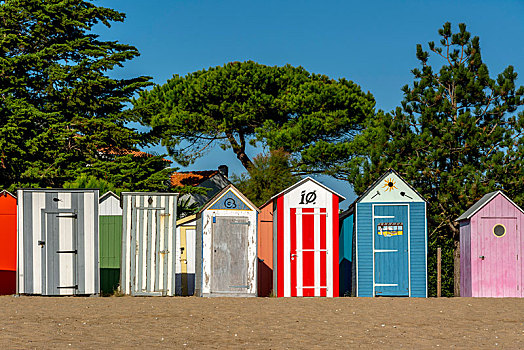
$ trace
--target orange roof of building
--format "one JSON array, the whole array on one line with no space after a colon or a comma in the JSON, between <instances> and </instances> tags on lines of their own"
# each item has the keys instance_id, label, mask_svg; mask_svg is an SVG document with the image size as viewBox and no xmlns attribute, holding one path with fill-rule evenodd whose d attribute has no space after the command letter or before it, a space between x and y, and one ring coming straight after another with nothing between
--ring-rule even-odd
<instances>
[{"instance_id":1,"label":"orange roof of building","mask_svg":"<svg viewBox=\"0 0 524 350\"><path fill-rule=\"evenodd\" d=\"M107 149L102 149L101 152L112 155L131 155L135 157L152 157L156 155L153 155L153 154L141 151L130 150L124 149L120 150L110 149L105 148ZM172 163L172 161L168 159L163 158L163 161L167 162Z\"/></svg>"},{"instance_id":2,"label":"orange roof of building","mask_svg":"<svg viewBox=\"0 0 524 350\"><path fill-rule=\"evenodd\" d=\"M172 186L196 186L208 179L219 173L219 170L207 170L205 171L178 172L172 173L170 181Z\"/></svg>"}]
</instances>

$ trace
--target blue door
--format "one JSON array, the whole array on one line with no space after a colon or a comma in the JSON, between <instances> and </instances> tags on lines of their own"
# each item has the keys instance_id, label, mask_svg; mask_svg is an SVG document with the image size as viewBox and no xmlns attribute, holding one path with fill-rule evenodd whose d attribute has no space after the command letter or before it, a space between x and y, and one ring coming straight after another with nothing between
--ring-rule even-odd
<instances>
[{"instance_id":1,"label":"blue door","mask_svg":"<svg viewBox=\"0 0 524 350\"><path fill-rule=\"evenodd\" d=\"M376 296L409 296L408 243L408 205L402 205L374 205L374 251L375 277L374 279Z\"/></svg>"}]
</instances>

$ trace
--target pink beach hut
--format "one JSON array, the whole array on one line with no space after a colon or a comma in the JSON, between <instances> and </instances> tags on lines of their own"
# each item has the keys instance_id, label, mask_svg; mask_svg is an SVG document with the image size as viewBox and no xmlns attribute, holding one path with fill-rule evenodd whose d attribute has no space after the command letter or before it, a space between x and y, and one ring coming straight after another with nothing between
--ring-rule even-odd
<instances>
[{"instance_id":1,"label":"pink beach hut","mask_svg":"<svg viewBox=\"0 0 524 350\"><path fill-rule=\"evenodd\" d=\"M461 296L468 297L524 297L522 285L524 270L523 258L524 248L524 211L499 190L487 194L471 207L456 220L460 222L460 249L461 271L460 280Z\"/></svg>"}]
</instances>

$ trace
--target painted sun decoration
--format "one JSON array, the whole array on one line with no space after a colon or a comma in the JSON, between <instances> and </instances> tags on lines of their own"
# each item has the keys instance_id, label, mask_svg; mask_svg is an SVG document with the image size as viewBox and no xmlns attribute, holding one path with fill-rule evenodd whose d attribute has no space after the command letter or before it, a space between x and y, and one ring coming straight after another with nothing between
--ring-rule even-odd
<instances>
[{"instance_id":1,"label":"painted sun decoration","mask_svg":"<svg viewBox=\"0 0 524 350\"><path fill-rule=\"evenodd\" d=\"M396 183L393 178L389 178L384 180L385 184L384 183L383 188L385 188L385 192L392 191L394 190L392 189L397 189L397 187L395 185Z\"/></svg>"}]
</instances>

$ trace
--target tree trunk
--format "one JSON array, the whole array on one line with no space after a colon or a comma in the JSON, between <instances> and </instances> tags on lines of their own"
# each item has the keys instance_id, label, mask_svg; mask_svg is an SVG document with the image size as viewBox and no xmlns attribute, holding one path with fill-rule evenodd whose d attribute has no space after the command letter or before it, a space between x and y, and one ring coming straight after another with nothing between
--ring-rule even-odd
<instances>
[{"instance_id":1,"label":"tree trunk","mask_svg":"<svg viewBox=\"0 0 524 350\"><path fill-rule=\"evenodd\" d=\"M454 296L459 298L460 294L460 241L458 240L454 240L454 250L453 254L454 260Z\"/></svg>"},{"instance_id":2,"label":"tree trunk","mask_svg":"<svg viewBox=\"0 0 524 350\"><path fill-rule=\"evenodd\" d=\"M250 158L245 152L246 143L245 142L245 138L243 134L239 134L240 142L239 144L231 132L226 132L226 135L230 143L233 150L237 157L248 172L249 172L253 164Z\"/></svg>"}]
</instances>

